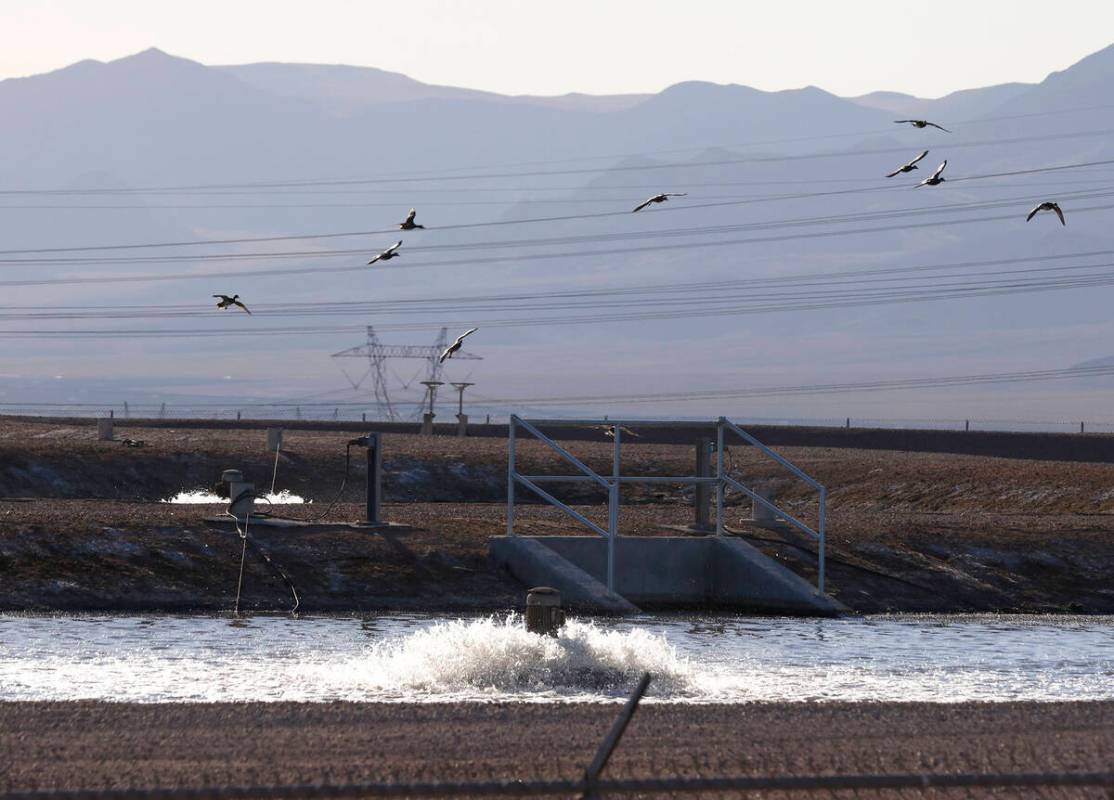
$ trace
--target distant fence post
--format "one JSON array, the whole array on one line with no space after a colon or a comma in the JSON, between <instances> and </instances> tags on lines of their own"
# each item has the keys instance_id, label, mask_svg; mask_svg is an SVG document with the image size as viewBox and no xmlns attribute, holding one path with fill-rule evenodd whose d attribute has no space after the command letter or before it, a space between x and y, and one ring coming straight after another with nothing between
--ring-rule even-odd
<instances>
[{"instance_id":1,"label":"distant fence post","mask_svg":"<svg viewBox=\"0 0 1114 800\"><path fill-rule=\"evenodd\" d=\"M970 420L965 420L965 429L964 427L965 432L969 432L970 428Z\"/></svg>"},{"instance_id":2,"label":"distant fence post","mask_svg":"<svg viewBox=\"0 0 1114 800\"><path fill-rule=\"evenodd\" d=\"M851 428L850 423L850 417L846 418L845 427L847 429Z\"/></svg>"},{"instance_id":3,"label":"distant fence post","mask_svg":"<svg viewBox=\"0 0 1114 800\"><path fill-rule=\"evenodd\" d=\"M1085 432L1085 428L1084 423L1082 420L1080 423L1080 432L1081 434Z\"/></svg>"}]
</instances>

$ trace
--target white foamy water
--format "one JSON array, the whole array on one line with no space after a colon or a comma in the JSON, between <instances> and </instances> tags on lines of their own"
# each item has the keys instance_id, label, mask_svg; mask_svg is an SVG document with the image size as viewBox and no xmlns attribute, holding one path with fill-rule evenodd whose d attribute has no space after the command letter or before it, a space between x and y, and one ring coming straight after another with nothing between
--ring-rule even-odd
<instances>
[{"instance_id":1,"label":"white foamy water","mask_svg":"<svg viewBox=\"0 0 1114 800\"><path fill-rule=\"evenodd\" d=\"M172 497L164 499L162 503L177 504L228 504L228 498L221 497L211 492L200 490L194 490L180 492ZM307 501L302 497L285 490L279 492L262 495L259 499L274 505L303 504L313 501Z\"/></svg>"},{"instance_id":2,"label":"white foamy water","mask_svg":"<svg viewBox=\"0 0 1114 800\"><path fill-rule=\"evenodd\" d=\"M245 620L163 616L0 616L0 699L102 699L120 701L478 701L511 700L536 702L616 700L625 696L643 670L654 675L649 699L660 702L719 702L843 700L934 701L1079 700L1114 699L1114 618L906 617L830 620L704 616L572 620L557 639L525 633L520 617L443 619L429 615L395 614L362 619L257 617Z\"/></svg>"}]
</instances>

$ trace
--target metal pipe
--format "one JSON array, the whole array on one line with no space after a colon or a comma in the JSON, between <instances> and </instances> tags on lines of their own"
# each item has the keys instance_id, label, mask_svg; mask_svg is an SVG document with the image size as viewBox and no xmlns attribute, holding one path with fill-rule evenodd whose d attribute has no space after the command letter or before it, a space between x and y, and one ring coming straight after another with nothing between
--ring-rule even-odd
<instances>
[{"instance_id":1,"label":"metal pipe","mask_svg":"<svg viewBox=\"0 0 1114 800\"><path fill-rule=\"evenodd\" d=\"M716 452L717 456L716 475L717 480L716 489L716 536L724 536L724 500L725 488L724 481L725 477L724 468L724 425L725 419L721 417L716 424Z\"/></svg>"},{"instance_id":2,"label":"metal pipe","mask_svg":"<svg viewBox=\"0 0 1114 800\"><path fill-rule=\"evenodd\" d=\"M713 430L716 425L715 421L687 421L640 419L617 419L609 418L603 421L596 419L530 419L532 425L548 427L598 427L602 425L624 425L628 427L651 428L668 428L702 430Z\"/></svg>"},{"instance_id":3,"label":"metal pipe","mask_svg":"<svg viewBox=\"0 0 1114 800\"><path fill-rule=\"evenodd\" d=\"M799 478L818 490L824 488L821 484L795 465L725 418L721 418L725 425L750 444L760 450L790 471Z\"/></svg>"},{"instance_id":4,"label":"metal pipe","mask_svg":"<svg viewBox=\"0 0 1114 800\"><path fill-rule=\"evenodd\" d=\"M706 477L694 476L619 476L620 483L643 484L702 484L711 485L717 482L718 478L711 476ZM526 475L531 480L537 482L592 482L593 478L583 475Z\"/></svg>"},{"instance_id":5,"label":"metal pipe","mask_svg":"<svg viewBox=\"0 0 1114 800\"><path fill-rule=\"evenodd\" d=\"M516 429L517 417L512 414L509 421L508 440L508 468L507 491L507 537L515 536L514 525L515 485L516 441Z\"/></svg>"},{"instance_id":6,"label":"metal pipe","mask_svg":"<svg viewBox=\"0 0 1114 800\"><path fill-rule=\"evenodd\" d=\"M826 515L826 488L821 488L820 492L819 509L818 530L819 534L818 579L818 589L821 594L825 594L825 587Z\"/></svg>"},{"instance_id":7,"label":"metal pipe","mask_svg":"<svg viewBox=\"0 0 1114 800\"><path fill-rule=\"evenodd\" d=\"M615 589L614 570L616 538L618 534L618 513L621 484L620 480L622 427L616 424L614 428L612 480L609 491L609 533L607 549L608 553L607 572L607 589L614 594Z\"/></svg>"}]
</instances>

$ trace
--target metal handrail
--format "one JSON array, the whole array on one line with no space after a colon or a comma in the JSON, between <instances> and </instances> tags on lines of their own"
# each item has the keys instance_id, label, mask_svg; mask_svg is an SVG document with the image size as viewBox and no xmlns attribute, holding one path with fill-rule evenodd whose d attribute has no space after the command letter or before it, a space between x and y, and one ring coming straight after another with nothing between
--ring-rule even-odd
<instances>
[{"instance_id":1,"label":"metal handrail","mask_svg":"<svg viewBox=\"0 0 1114 800\"><path fill-rule=\"evenodd\" d=\"M541 442L549 447L559 455L581 471L588 477L596 482L603 488L609 488L608 481L589 468L565 449L558 445L549 437L544 434L534 426L515 415L511 415L511 426L519 425Z\"/></svg>"},{"instance_id":2,"label":"metal handrail","mask_svg":"<svg viewBox=\"0 0 1114 800\"><path fill-rule=\"evenodd\" d=\"M818 490L823 490L824 486L791 462L724 417L720 417L718 422L720 426L725 426L730 430L786 468L796 476Z\"/></svg>"},{"instance_id":3,"label":"metal handrail","mask_svg":"<svg viewBox=\"0 0 1114 800\"><path fill-rule=\"evenodd\" d=\"M724 535L724 498L728 488L743 492L754 502L770 510L818 541L818 591L824 594L826 573L826 488L802 470L723 416L711 423L632 420L629 424L658 427L671 425L691 428L714 429L716 434L716 476L624 476L620 475L623 422L619 420L536 420L534 424L511 414L508 435L508 451L507 536L514 536L515 486L520 483L541 498L607 540L607 589L613 593L616 540L618 536L618 516L621 485L630 483L708 485L716 486L716 535ZM724 437L726 432L732 432L768 456L819 492L819 519L815 530L774 503L726 473L724 465ZM606 478L593 470L540 430L538 426L579 427L609 425L613 438L612 473ZM608 492L608 521L606 530L543 489L539 483L593 482ZM518 472L516 466L516 430L520 427L580 471L580 475L525 475Z\"/></svg>"},{"instance_id":4,"label":"metal handrail","mask_svg":"<svg viewBox=\"0 0 1114 800\"><path fill-rule=\"evenodd\" d=\"M730 486L747 494L751 499L782 517L799 529L818 540L818 563L817 586L819 593L824 594L826 583L826 506L827 488L794 464L724 417L720 417L717 423L717 476L721 479L717 487L717 535L723 535L724 529L723 505L726 487ZM731 431L781 465L804 482L819 492L817 530L806 525L768 499L755 492L727 474L724 469L724 430Z\"/></svg>"},{"instance_id":5,"label":"metal handrail","mask_svg":"<svg viewBox=\"0 0 1114 800\"><path fill-rule=\"evenodd\" d=\"M608 536L609 532L596 524L581 514L539 487L526 476L516 475L516 480L526 486L552 505L556 507L583 524L603 536Z\"/></svg>"},{"instance_id":6,"label":"metal handrail","mask_svg":"<svg viewBox=\"0 0 1114 800\"><path fill-rule=\"evenodd\" d=\"M723 480L733 488L748 495L754 501L759 503L780 516L803 532L819 540L820 534L779 507L767 498L747 487L729 475L725 475Z\"/></svg>"}]
</instances>

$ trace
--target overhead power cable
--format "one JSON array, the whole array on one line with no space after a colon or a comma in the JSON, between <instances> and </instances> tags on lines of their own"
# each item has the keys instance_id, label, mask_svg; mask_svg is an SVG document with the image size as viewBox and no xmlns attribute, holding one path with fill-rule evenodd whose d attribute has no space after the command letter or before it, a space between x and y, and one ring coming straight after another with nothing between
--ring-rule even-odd
<instances>
[{"instance_id":1,"label":"overhead power cable","mask_svg":"<svg viewBox=\"0 0 1114 800\"><path fill-rule=\"evenodd\" d=\"M794 155L760 156L680 162L548 170L510 171L462 174L450 173L435 175L389 176L337 179L172 185L103 189L41 189L29 188L0 190L0 196L55 195L121 195L160 192L245 189L303 188L317 186L342 186L467 181L594 174L604 171L611 173L630 173L816 160L829 159L845 159L860 156L907 153L909 145L893 147ZM945 144L951 150L1036 142L1110 136L1114 129L1094 130L965 141L949 141Z\"/></svg>"}]
</instances>

